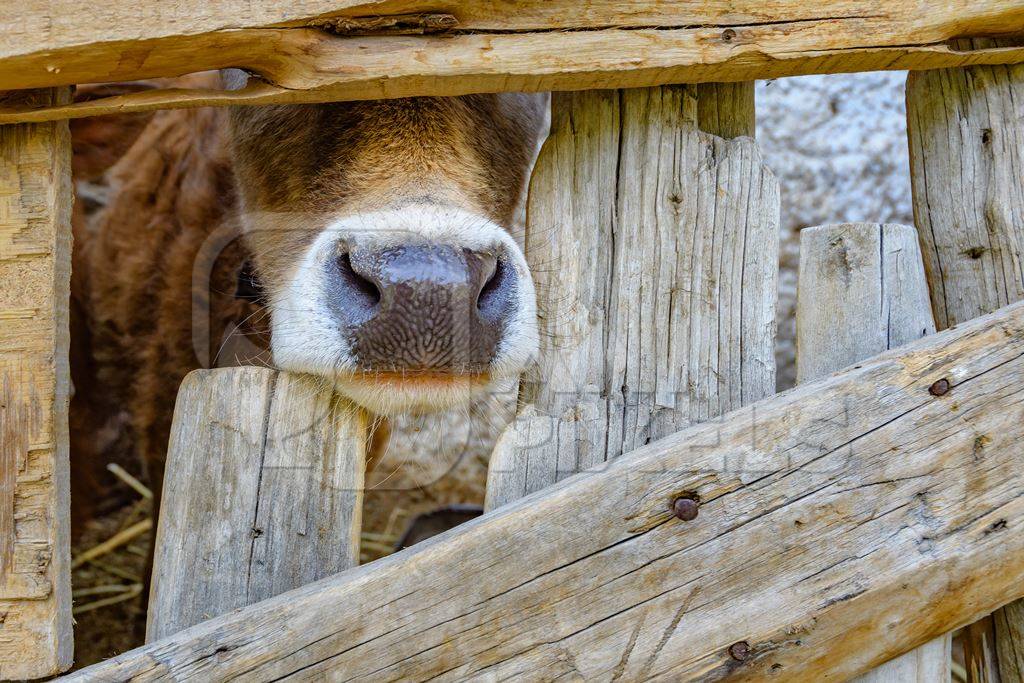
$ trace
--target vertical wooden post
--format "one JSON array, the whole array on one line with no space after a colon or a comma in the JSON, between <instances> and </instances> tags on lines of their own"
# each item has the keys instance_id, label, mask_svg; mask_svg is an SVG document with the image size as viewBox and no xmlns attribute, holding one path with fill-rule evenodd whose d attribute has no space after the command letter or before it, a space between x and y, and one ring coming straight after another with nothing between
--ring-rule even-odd
<instances>
[{"instance_id":1,"label":"vertical wooden post","mask_svg":"<svg viewBox=\"0 0 1024 683\"><path fill-rule=\"evenodd\" d=\"M261 368L234 368L190 373L180 388L171 434L157 537L146 641L156 640L219 614L265 599L357 565L367 430L366 416L315 379Z\"/></svg>"},{"instance_id":2,"label":"vertical wooden post","mask_svg":"<svg viewBox=\"0 0 1024 683\"><path fill-rule=\"evenodd\" d=\"M1002 680L1014 683L1022 679L1008 676L1002 677L1000 663L997 658L995 620L992 614L967 626L962 632L962 643L968 681L972 683L998 683ZM1009 610L1000 610L1000 613L1007 613Z\"/></svg>"},{"instance_id":3,"label":"vertical wooden post","mask_svg":"<svg viewBox=\"0 0 1024 683\"><path fill-rule=\"evenodd\" d=\"M994 633L998 636L998 655L1001 675L1004 681L1024 681L1024 600L1018 600L1001 609L992 616L992 625Z\"/></svg>"},{"instance_id":4,"label":"vertical wooden post","mask_svg":"<svg viewBox=\"0 0 1024 683\"><path fill-rule=\"evenodd\" d=\"M606 461L694 422L703 421L774 393L774 353L779 207L778 186L751 139L724 140L697 130L698 108L692 85L628 90L557 93L553 96L552 132L535 167L529 199L526 251L537 286L542 358L537 376L523 380L524 411L501 439L491 461L486 507L492 508L545 487L570 474L603 467Z\"/></svg>"},{"instance_id":5,"label":"vertical wooden post","mask_svg":"<svg viewBox=\"0 0 1024 683\"><path fill-rule=\"evenodd\" d=\"M1024 65L984 66L910 73L907 86L907 108L915 221L918 226L937 324L941 330L1024 298ZM1007 680L1019 680L1024 670L1023 609L1019 604L995 617L995 644L999 666ZM968 654L977 653L979 658L967 666L975 681L998 681L998 673L984 654L987 644L979 641L966 648ZM992 41L972 40L967 47L993 47ZM991 629L981 628L966 632L983 634Z\"/></svg>"},{"instance_id":6,"label":"vertical wooden post","mask_svg":"<svg viewBox=\"0 0 1024 683\"><path fill-rule=\"evenodd\" d=\"M68 430L69 373L68 362L68 324L71 242L70 216L73 201L70 174L70 138L66 121L53 123L0 126L0 680L34 678L55 674L69 667L73 656L70 582ZM0 101L47 105L68 103L71 94L66 88L0 96Z\"/></svg>"},{"instance_id":7,"label":"vertical wooden post","mask_svg":"<svg viewBox=\"0 0 1024 683\"><path fill-rule=\"evenodd\" d=\"M801 233L797 320L798 382L811 381L892 348L898 347L935 331L916 231L910 226L860 223L805 228ZM892 683L950 681L951 637L947 635L893 660L856 679L858 683Z\"/></svg>"},{"instance_id":8,"label":"vertical wooden post","mask_svg":"<svg viewBox=\"0 0 1024 683\"><path fill-rule=\"evenodd\" d=\"M730 83L703 83L684 86L695 102L697 127L704 132L727 139L744 136L755 137L756 128L755 88L753 82L734 82Z\"/></svg>"}]
</instances>

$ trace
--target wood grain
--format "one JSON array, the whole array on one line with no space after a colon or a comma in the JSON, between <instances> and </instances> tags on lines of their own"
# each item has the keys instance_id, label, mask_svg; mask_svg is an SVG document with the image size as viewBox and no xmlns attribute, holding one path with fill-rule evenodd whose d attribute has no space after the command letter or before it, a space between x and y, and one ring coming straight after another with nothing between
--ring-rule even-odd
<instances>
[{"instance_id":1,"label":"wood grain","mask_svg":"<svg viewBox=\"0 0 1024 683\"><path fill-rule=\"evenodd\" d=\"M816 379L889 349L897 348L935 331L916 230L910 226L852 223L808 228L801 231L797 318L797 380L803 382Z\"/></svg>"},{"instance_id":2,"label":"wood grain","mask_svg":"<svg viewBox=\"0 0 1024 683\"><path fill-rule=\"evenodd\" d=\"M974 3L934 3L925 11L901 0L840 0L811 4L796 0L683 3L664 0L603 1L580 4L574 0L450 0L433 3L405 1L367 2L312 0L301 3L200 2L196 0L82 5L36 0L0 17L0 81L10 88L131 80L229 67L243 68L265 79L248 91L153 91L33 113L10 109L0 114L0 122L187 106L305 102L500 91L537 91L649 86L669 83L743 81L800 74L892 69L916 69L1024 61L1024 47L965 49L950 48L945 42L958 37L1012 34L1024 31L1024 0L980 0ZM377 25L390 25L380 17L420 12L448 13L456 26L443 35L336 35L312 26L332 26L330 18L375 17Z\"/></svg>"},{"instance_id":3,"label":"wood grain","mask_svg":"<svg viewBox=\"0 0 1024 683\"><path fill-rule=\"evenodd\" d=\"M810 381L936 331L916 231L911 226L856 223L807 228L801 231L801 244L797 317L798 382ZM951 636L947 634L899 657L856 679L856 683L931 683L951 680Z\"/></svg>"},{"instance_id":4,"label":"wood grain","mask_svg":"<svg viewBox=\"0 0 1024 683\"><path fill-rule=\"evenodd\" d=\"M697 127L706 133L727 139L744 136L754 138L756 133L756 114L754 81L747 82L715 83L700 83L689 85L688 89L696 101L697 111Z\"/></svg>"},{"instance_id":5,"label":"wood grain","mask_svg":"<svg viewBox=\"0 0 1024 683\"><path fill-rule=\"evenodd\" d=\"M147 640L155 640L217 615L262 600L357 565L367 427L364 414L312 378L257 367L192 372L180 388L172 429L157 538Z\"/></svg>"},{"instance_id":6,"label":"wood grain","mask_svg":"<svg viewBox=\"0 0 1024 683\"><path fill-rule=\"evenodd\" d=\"M779 218L778 185L749 137L726 141L696 129L699 106L691 88L670 86L660 88L556 94L553 99L552 131L535 168L530 190L525 248L537 289L541 344L539 371L523 380L520 402L527 404L491 456L486 507L499 506L576 473L604 468L608 460L683 428L774 393L774 354Z\"/></svg>"},{"instance_id":7,"label":"wood grain","mask_svg":"<svg viewBox=\"0 0 1024 683\"><path fill-rule=\"evenodd\" d=\"M1024 601L1018 600L998 611L992 616L995 639L994 645L1003 681L1019 681L1024 680Z\"/></svg>"},{"instance_id":8,"label":"wood grain","mask_svg":"<svg viewBox=\"0 0 1024 683\"><path fill-rule=\"evenodd\" d=\"M919 227L936 320L940 328L956 325L1024 298L1024 158L1024 66L941 70L911 74L907 85L908 131L910 144L915 221ZM967 666L975 681L997 681L999 674L990 653L998 653L1010 672L1021 667L1016 653L1024 650L1024 641L999 646L1001 637L1016 639L1024 624L1009 625L1022 610L1018 608L995 619L1000 628L993 641L979 642L967 649L981 658ZM993 633L991 625L968 632L968 636ZM992 42L972 41L970 47L998 45Z\"/></svg>"},{"instance_id":9,"label":"wood grain","mask_svg":"<svg viewBox=\"0 0 1024 683\"><path fill-rule=\"evenodd\" d=\"M576 476L400 553L221 617L72 675L67 680L176 680L198 678L381 680L459 680L482 677L697 680L734 679L844 680L971 621L1024 593L1024 477L1019 466L1019 445L1024 436L1024 400L1019 388L1024 367L1024 303L861 363L839 375L812 382L621 456L601 473ZM669 513L671 502L683 492L701 497L699 516L689 523ZM940 378L949 380L951 391L937 397L928 390Z\"/></svg>"},{"instance_id":10,"label":"wood grain","mask_svg":"<svg viewBox=\"0 0 1024 683\"><path fill-rule=\"evenodd\" d=\"M66 122L0 127L0 680L35 678L58 673L71 665L72 651L70 577L68 411L70 384L68 361L68 318L71 248L70 138ZM18 93L18 101L57 105L70 99L69 89Z\"/></svg>"},{"instance_id":11,"label":"wood grain","mask_svg":"<svg viewBox=\"0 0 1024 683\"><path fill-rule=\"evenodd\" d=\"M1024 298L1024 185L1020 180L1024 171L1024 66L932 71L910 74L907 88L908 114L915 218L920 230L926 268L932 285L932 302L940 329L954 325Z\"/></svg>"},{"instance_id":12,"label":"wood grain","mask_svg":"<svg viewBox=\"0 0 1024 683\"><path fill-rule=\"evenodd\" d=\"M961 639L963 650L968 683L1001 683L1000 666L996 649L996 636L994 620L992 614L972 623L962 630Z\"/></svg>"}]
</instances>

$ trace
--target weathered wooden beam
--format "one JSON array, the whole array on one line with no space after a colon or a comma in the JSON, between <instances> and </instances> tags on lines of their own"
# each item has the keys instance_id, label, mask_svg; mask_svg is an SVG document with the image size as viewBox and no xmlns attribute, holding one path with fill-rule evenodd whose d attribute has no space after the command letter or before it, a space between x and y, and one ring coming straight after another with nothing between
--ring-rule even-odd
<instances>
[{"instance_id":1,"label":"weathered wooden beam","mask_svg":"<svg viewBox=\"0 0 1024 683\"><path fill-rule=\"evenodd\" d=\"M681 406L702 406L709 395L721 397L698 411L719 414L740 405L746 362L754 363L757 399L774 393L774 307L777 275L779 200L777 183L765 169L751 140L729 144L696 129L726 137L753 136L755 129L753 82L659 87L647 90L599 91L553 95L552 129L532 178L527 217L526 255L537 282L543 345L539 366L525 388L534 401L491 456L486 504L490 508L510 502L572 474L558 469L601 466L629 446L647 443L689 424L692 413ZM729 360L716 376L699 369L696 359L707 356L710 346ZM543 421L553 438L539 444L520 443L516 437L530 432L530 422ZM644 371L645 359L664 357L680 359L663 378ZM749 286L744 295L766 304L744 307L727 294ZM770 331L743 341L737 331L748 326ZM675 391L658 390L657 383L685 377ZM735 249L748 242L763 245L759 252ZM678 245L701 245L684 258ZM612 440L605 436L616 429L628 438ZM608 364L602 347L609 347L616 362ZM690 268L696 259L708 262L709 268ZM661 164L648 164L654 150Z\"/></svg>"},{"instance_id":2,"label":"weathered wooden beam","mask_svg":"<svg viewBox=\"0 0 1024 683\"><path fill-rule=\"evenodd\" d=\"M491 456L486 507L496 507L576 473L605 467L611 459L692 424L771 395L775 389L774 353L779 231L779 188L750 138L727 141L697 130L701 102L692 85L554 94L551 132L535 168L530 190L525 250L537 288L541 346L539 368L524 379L520 402L526 405ZM748 112L740 111L744 119L731 125L744 130ZM721 109L737 111L731 101L723 101Z\"/></svg>"},{"instance_id":3,"label":"weathered wooden beam","mask_svg":"<svg viewBox=\"0 0 1024 683\"><path fill-rule=\"evenodd\" d=\"M67 680L180 680L190 676L264 681L292 675L306 679L441 680L513 676L685 680L782 675L791 680L844 680L955 628L1024 594L1024 476L1018 462L1024 436L1024 305L1016 305L854 367L681 432L614 460L602 473L575 476L408 550L226 615L72 675ZM687 523L672 517L671 504L681 494L700 497L699 516Z\"/></svg>"},{"instance_id":4,"label":"weathered wooden beam","mask_svg":"<svg viewBox=\"0 0 1024 683\"><path fill-rule=\"evenodd\" d=\"M935 332L928 291L916 230L911 226L856 223L807 228L801 231L797 320L798 378L800 382L812 381L844 367ZM951 680L951 634L946 634L857 678L855 683L901 683Z\"/></svg>"},{"instance_id":5,"label":"weathered wooden beam","mask_svg":"<svg viewBox=\"0 0 1024 683\"><path fill-rule=\"evenodd\" d=\"M170 441L158 529L146 640L153 641L210 618L298 587L358 565L367 423L364 413L312 378L260 368L197 370L186 377L179 391Z\"/></svg>"},{"instance_id":6,"label":"weathered wooden beam","mask_svg":"<svg viewBox=\"0 0 1024 683\"><path fill-rule=\"evenodd\" d=\"M740 81L810 73L929 68L1024 61L1024 47L963 50L950 48L945 41L964 36L1004 35L1024 32L1024 0L980 0L970 3L935 3L926 10L902 0L835 0L819 3L788 0L697 3L650 0L589 2L582 10L577 0L442 0L433 4L411 0L309 2L294 10L294 3L200 3L190 1L74 5L37 0L0 20L0 85L10 88L138 79L229 67L248 69L266 80L245 91L152 91L32 113L10 110L0 113L0 122L186 106L304 102L499 91L573 90L661 85L669 83Z\"/></svg>"},{"instance_id":7,"label":"weathered wooden beam","mask_svg":"<svg viewBox=\"0 0 1024 683\"><path fill-rule=\"evenodd\" d=\"M68 401L70 388L68 360L72 198L70 138L66 122L0 127L0 680L23 679L53 675L72 665L72 632L70 574ZM68 101L69 88L17 94L17 98L49 105Z\"/></svg>"},{"instance_id":8,"label":"weathered wooden beam","mask_svg":"<svg viewBox=\"0 0 1024 683\"><path fill-rule=\"evenodd\" d=\"M955 325L1024 298L1024 107L1024 65L942 70L911 74L907 87L908 126L915 220L919 228L937 323L940 328ZM995 618L995 646L1000 666L1012 672L1024 669L1023 621L1015 622L1024 609L1015 609ZM976 680L994 680L998 675L987 653L993 645L990 641L966 649L981 658L967 669L980 673ZM984 636L993 630L991 624L967 632ZM998 43L971 41L969 47L989 47Z\"/></svg>"}]
</instances>

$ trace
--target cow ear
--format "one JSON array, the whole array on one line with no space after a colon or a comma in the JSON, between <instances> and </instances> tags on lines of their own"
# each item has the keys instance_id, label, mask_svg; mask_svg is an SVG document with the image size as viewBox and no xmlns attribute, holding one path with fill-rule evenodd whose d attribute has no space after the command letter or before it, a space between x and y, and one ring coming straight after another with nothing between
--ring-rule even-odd
<instances>
[{"instance_id":1,"label":"cow ear","mask_svg":"<svg viewBox=\"0 0 1024 683\"><path fill-rule=\"evenodd\" d=\"M71 120L69 124L71 133L73 154L73 173L78 180L96 180L122 157L134 143L153 116L155 112L133 112L135 113L112 114ZM158 87L158 83L143 81L79 86L76 90L74 102L83 102L108 97L145 91Z\"/></svg>"}]
</instances>

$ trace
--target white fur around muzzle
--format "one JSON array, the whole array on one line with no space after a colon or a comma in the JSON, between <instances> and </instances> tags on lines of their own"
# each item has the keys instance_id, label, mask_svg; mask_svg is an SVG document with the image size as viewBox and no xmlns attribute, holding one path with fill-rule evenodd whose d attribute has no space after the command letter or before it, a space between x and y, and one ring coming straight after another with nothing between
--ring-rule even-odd
<instances>
[{"instance_id":1,"label":"white fur around muzzle","mask_svg":"<svg viewBox=\"0 0 1024 683\"><path fill-rule=\"evenodd\" d=\"M505 325L490 371L492 382L485 390L508 391L515 379L535 358L538 346L535 293L528 266L521 250L508 232L488 219L457 208L431 205L416 205L400 209L352 215L330 223L312 243L298 264L281 285L268 291L272 323L272 350L275 364L282 369L319 375L334 380L339 391L376 413L387 414L413 409L445 409L469 400L472 393L468 383L453 382L451 386L429 390L389 387L385 391L352 378L356 366L349 345L327 303L329 263L339 255L339 244L356 244L376 249L418 242L438 243L478 251L494 251L514 269L517 277L517 302Z\"/></svg>"}]
</instances>

